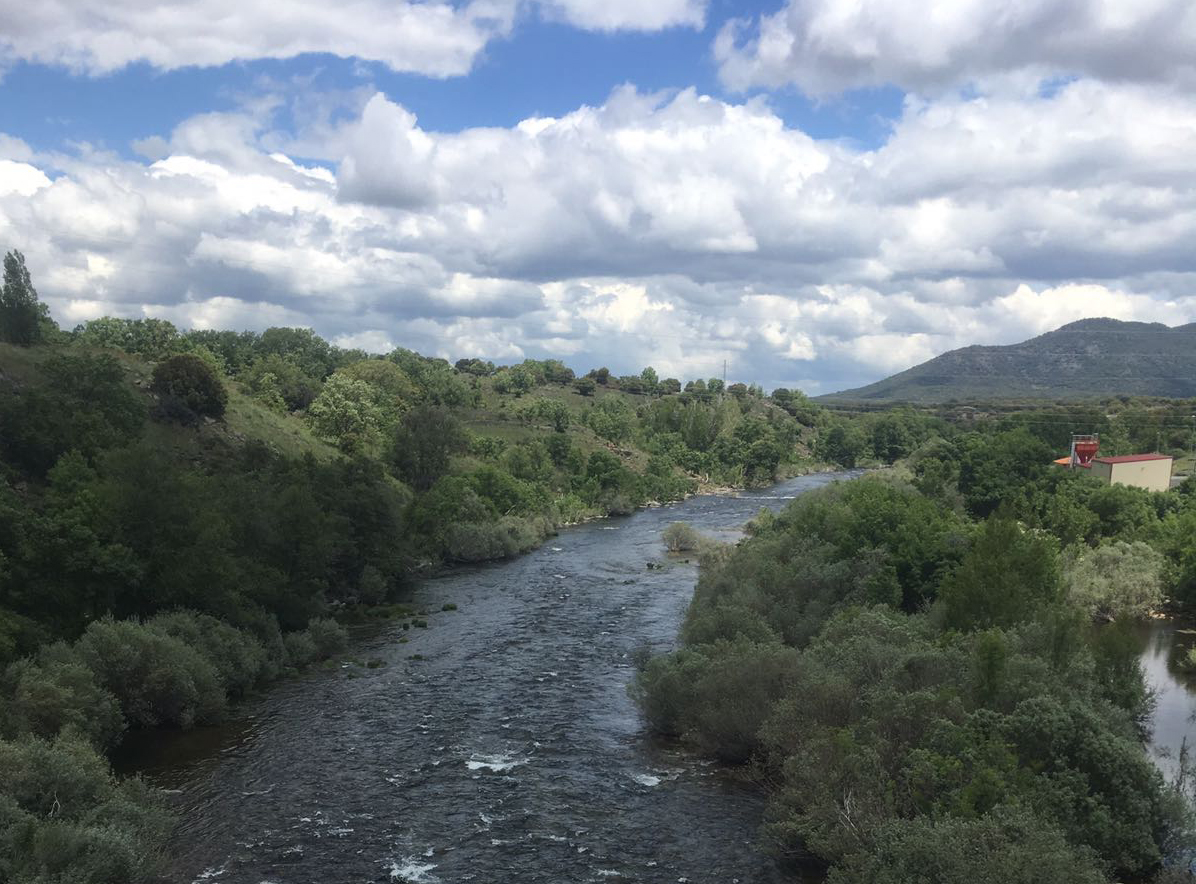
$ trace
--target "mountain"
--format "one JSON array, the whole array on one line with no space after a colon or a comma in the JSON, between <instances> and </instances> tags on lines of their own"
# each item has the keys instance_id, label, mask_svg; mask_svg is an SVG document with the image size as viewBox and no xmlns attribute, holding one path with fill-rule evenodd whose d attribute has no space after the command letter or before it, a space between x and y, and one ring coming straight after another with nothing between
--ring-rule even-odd
<instances>
[{"instance_id":1,"label":"mountain","mask_svg":"<svg viewBox=\"0 0 1196 884\"><path fill-rule=\"evenodd\" d=\"M1078 398L1113 395L1140 395L1179 398L1196 397L1196 323L1173 328L1159 323L1127 322L1104 318L1079 320L1021 343L1003 346L972 346L953 350L873 384L820 397L824 399L874 400L931 403L976 399Z\"/></svg>"}]
</instances>

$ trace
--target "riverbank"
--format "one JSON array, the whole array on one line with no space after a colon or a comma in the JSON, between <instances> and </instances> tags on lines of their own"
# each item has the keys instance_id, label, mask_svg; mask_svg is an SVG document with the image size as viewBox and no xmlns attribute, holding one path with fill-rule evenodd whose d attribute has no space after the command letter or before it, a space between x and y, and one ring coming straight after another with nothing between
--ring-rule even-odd
<instances>
[{"instance_id":1,"label":"riverbank","mask_svg":"<svg viewBox=\"0 0 1196 884\"><path fill-rule=\"evenodd\" d=\"M774 884L795 879L754 847L761 809L759 793L717 768L648 738L627 692L638 647L671 648L692 592L696 568L687 564L652 572L645 566L663 554L660 532L674 521L688 521L705 534L730 540L758 511L837 478L823 474L777 485L768 496L699 497L561 531L549 544L516 559L455 569L414 586L408 602L429 613L427 629L405 631L391 623L363 637L352 656L383 661L379 668L323 669L278 686L249 704L221 740L162 747L140 769L153 782L174 790L170 800L182 822L170 846L169 880L193 880L204 873L227 880L392 880L419 870L425 881L459 882L472 875L537 884L567 880L744 880Z\"/></svg>"}]
</instances>

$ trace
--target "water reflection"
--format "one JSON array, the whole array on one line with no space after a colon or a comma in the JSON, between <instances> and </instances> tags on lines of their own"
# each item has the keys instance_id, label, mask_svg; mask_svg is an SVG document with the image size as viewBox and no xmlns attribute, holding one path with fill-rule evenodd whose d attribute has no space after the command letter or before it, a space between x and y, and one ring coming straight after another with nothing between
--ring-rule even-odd
<instances>
[{"instance_id":1,"label":"water reflection","mask_svg":"<svg viewBox=\"0 0 1196 884\"><path fill-rule=\"evenodd\" d=\"M1182 670L1178 664L1196 644L1196 629L1191 624L1170 620L1156 620L1143 627L1144 646L1140 659L1148 686L1155 692L1156 704L1152 718L1152 733L1148 751L1169 781L1176 776L1180 746L1186 738L1191 748L1196 749L1196 678Z\"/></svg>"}]
</instances>

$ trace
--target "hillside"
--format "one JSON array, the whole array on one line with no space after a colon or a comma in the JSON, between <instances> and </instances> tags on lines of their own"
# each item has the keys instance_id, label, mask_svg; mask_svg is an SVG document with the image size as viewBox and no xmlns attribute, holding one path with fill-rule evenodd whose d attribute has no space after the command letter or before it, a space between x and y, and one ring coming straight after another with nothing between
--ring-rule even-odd
<instances>
[{"instance_id":1,"label":"hillside","mask_svg":"<svg viewBox=\"0 0 1196 884\"><path fill-rule=\"evenodd\" d=\"M1115 395L1139 395L1178 398L1196 397L1196 323L1172 328L1158 323L1125 322L1111 319L1084 319L1018 344L1003 346L972 346L954 350L870 385L830 394L820 398L925 403L975 399L1060 399Z\"/></svg>"}]
</instances>

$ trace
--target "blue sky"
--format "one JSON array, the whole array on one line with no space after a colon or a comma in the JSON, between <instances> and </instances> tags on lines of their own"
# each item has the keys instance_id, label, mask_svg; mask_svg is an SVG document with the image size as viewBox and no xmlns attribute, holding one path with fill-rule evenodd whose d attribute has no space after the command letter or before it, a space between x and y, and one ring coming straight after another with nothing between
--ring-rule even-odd
<instances>
[{"instance_id":1,"label":"blue sky","mask_svg":"<svg viewBox=\"0 0 1196 884\"><path fill-rule=\"evenodd\" d=\"M530 116L565 114L584 104L600 105L616 87L629 82L646 91L696 88L706 94L736 101L753 94L762 94L785 122L818 138L848 139L870 147L881 144L901 110L902 91L887 86L864 89L816 100L793 88L731 92L720 83L710 44L724 21L711 16L705 28L675 27L654 33L587 31L532 15L508 37L491 41L468 75L443 78L391 71L384 63L315 52L288 59L257 60L165 71L139 62L101 76L81 76L67 68L18 61L0 81L0 97L5 129L40 150L57 150L80 140L132 157L134 141L167 131L197 113L235 110L244 96L255 93L264 79L278 83L303 82L305 87L329 92L372 86L415 113L424 128L445 133L478 126L510 126ZM736 17L776 10L776 2L717 3L710 10Z\"/></svg>"},{"instance_id":2,"label":"blue sky","mask_svg":"<svg viewBox=\"0 0 1196 884\"><path fill-rule=\"evenodd\" d=\"M665 374L708 375L727 358L737 378L822 392L873 380L957 345L1016 341L1085 315L1178 322L1196 319L1193 252L1196 11L1180 0L1148 0L1114 14L1100 0L1029 0L1023 3L799 0L475 0L459 3L362 0L333 10L311 0L199 0L185 5L143 0L79 0L52 16L0 0L7 27L0 50L0 247L25 250L43 297L65 325L103 314L168 316L182 326L308 325L345 344L507 360L556 354L582 370L600 362L626 372L652 362Z\"/></svg>"}]
</instances>

